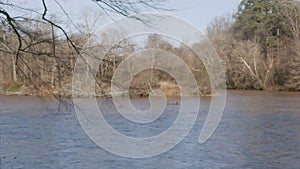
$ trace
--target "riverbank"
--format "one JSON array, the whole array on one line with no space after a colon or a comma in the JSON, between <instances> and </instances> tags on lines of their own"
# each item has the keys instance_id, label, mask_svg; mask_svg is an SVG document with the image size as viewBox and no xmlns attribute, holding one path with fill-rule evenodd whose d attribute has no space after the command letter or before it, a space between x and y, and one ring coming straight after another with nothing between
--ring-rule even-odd
<instances>
[{"instance_id":1,"label":"riverbank","mask_svg":"<svg viewBox=\"0 0 300 169\"><path fill-rule=\"evenodd\" d=\"M68 98L72 97L72 83L65 84L60 87L44 84L46 85L31 85L12 83L0 87L0 95L7 96L58 96ZM166 97L180 97L181 95L180 88L175 84L168 82L164 81L157 84L154 88L147 86L140 86L136 85L129 88L129 93L130 97L135 98L141 98L149 96L149 92L154 89L159 89L164 93ZM101 87L95 87L95 94L88 94L80 91L76 91L75 95L82 97L111 97L111 86L107 83L103 83ZM211 89L205 86L199 90L199 96L211 96ZM189 91L193 92L192 90Z\"/></svg>"},{"instance_id":2,"label":"riverbank","mask_svg":"<svg viewBox=\"0 0 300 169\"><path fill-rule=\"evenodd\" d=\"M46 88L45 86L39 86L39 87L31 85L27 86L23 85L19 87L11 87L7 89L0 88L0 96L37 96L41 97L54 96L58 96L64 98L71 98L72 96L72 86L70 85L65 85L60 89L57 87L50 87ZM164 92L167 98L175 98L180 97L180 90L176 85L172 85L164 84L164 86L159 86L161 87L157 88ZM282 90L279 88L275 88L267 90L244 89L228 89L226 90L233 91L255 91L281 93L279 92L299 93L299 91L294 91ZM96 89L95 94L96 95L92 95L82 94L79 96L84 97L110 98L111 96L110 92L110 88L106 88L104 92ZM132 89L130 89L130 97L133 98L141 98L148 97L148 92L142 89L136 88ZM199 96L204 96L211 97L211 90L209 89L203 89L199 91Z\"/></svg>"}]
</instances>

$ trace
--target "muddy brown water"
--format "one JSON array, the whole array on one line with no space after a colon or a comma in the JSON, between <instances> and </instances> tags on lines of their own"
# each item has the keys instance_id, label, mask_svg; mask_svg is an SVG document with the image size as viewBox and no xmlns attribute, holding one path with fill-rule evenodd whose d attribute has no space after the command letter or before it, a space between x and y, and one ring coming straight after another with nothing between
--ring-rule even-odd
<instances>
[{"instance_id":1,"label":"muddy brown water","mask_svg":"<svg viewBox=\"0 0 300 169\"><path fill-rule=\"evenodd\" d=\"M204 144L199 144L197 140L210 104L210 97L201 97L200 109L196 123L186 138L178 145L166 153L146 159L131 159L114 155L97 146L85 133L77 120L75 111L70 107L61 108L61 112L57 113L57 102L49 98L30 97L0 96L0 146L1 168L29 168L51 168L55 169L66 168L114 168L118 169L133 168L209 168L300 168L300 93L245 91L228 91L227 101L223 117L217 129L211 138ZM107 105L105 109L105 117L110 124L119 131L132 136L143 137L155 135L163 131L170 126L175 119L181 105L168 105L165 112L160 118L151 125L139 127L139 124L129 123L116 112L110 100L100 100L99 105ZM140 109L146 109L149 105L147 99L133 99L133 104Z\"/></svg>"}]
</instances>

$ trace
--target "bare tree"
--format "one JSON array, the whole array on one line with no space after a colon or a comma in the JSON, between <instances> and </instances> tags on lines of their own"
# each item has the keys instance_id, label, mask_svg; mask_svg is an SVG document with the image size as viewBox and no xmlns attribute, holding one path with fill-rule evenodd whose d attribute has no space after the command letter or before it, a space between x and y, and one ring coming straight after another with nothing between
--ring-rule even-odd
<instances>
[{"instance_id":1,"label":"bare tree","mask_svg":"<svg viewBox=\"0 0 300 169\"><path fill-rule=\"evenodd\" d=\"M282 0L279 5L281 16L280 14L281 18L286 22L284 22L287 26L292 35L293 39L293 43L290 48L292 48L290 53L293 57L288 61L288 65L287 69L289 70L287 83L286 81L285 85L291 90L295 90L300 91L300 1L294 0Z\"/></svg>"},{"instance_id":2,"label":"bare tree","mask_svg":"<svg viewBox=\"0 0 300 169\"><path fill-rule=\"evenodd\" d=\"M31 81L37 88L41 85L50 83L53 89L58 81L59 87L63 76L67 77L74 65L74 60L79 56L82 45L88 36L92 33L92 29L99 20L100 16L99 14L93 19L93 23L88 22L87 16L85 16L85 30L79 36L77 32L70 32L65 29L65 25L61 23L52 16L49 16L48 11L47 0L40 0L41 2L43 11L41 13L32 8L25 8L17 2L0 1L0 14L2 37L0 40L1 47L0 48L6 55L1 57L1 60L7 60L7 56L9 56L11 65L9 65L12 71L12 80L16 83L25 83L23 81ZM105 13L109 15L113 12L118 14L145 22L147 22L136 17L134 15L146 9L151 10L166 10L161 7L164 0L151 0L141 1L131 0L127 1L123 0L114 1L108 0L91 0L102 11L98 13ZM59 1L55 0L59 8L67 17L70 20L68 13L64 10L64 6L59 3ZM32 13L35 17L30 17L30 15L16 15L19 13ZM48 36L41 36L45 38L39 37L42 33L47 33ZM39 79L39 83L33 82L37 79ZM78 28L72 21L70 23ZM40 25L37 27L33 27L33 25ZM38 27L42 25L47 25L43 27ZM10 12L13 10L17 12Z\"/></svg>"}]
</instances>

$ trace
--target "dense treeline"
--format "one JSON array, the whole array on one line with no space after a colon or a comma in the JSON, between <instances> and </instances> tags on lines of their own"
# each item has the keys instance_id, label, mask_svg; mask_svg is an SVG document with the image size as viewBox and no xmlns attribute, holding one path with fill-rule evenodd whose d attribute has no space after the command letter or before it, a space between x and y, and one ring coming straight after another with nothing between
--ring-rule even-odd
<instances>
[{"instance_id":1,"label":"dense treeline","mask_svg":"<svg viewBox=\"0 0 300 169\"><path fill-rule=\"evenodd\" d=\"M81 57L80 52L93 51L94 46L87 46L86 42L90 34L70 34L70 38L76 46L78 53L71 47L69 42L55 33L56 29L52 27L45 29L40 32L34 32L36 39L28 38L28 49L20 51L19 60L16 64L15 56L16 51L9 52L7 49L15 47L17 43L14 38L7 37L13 37L13 33L5 32L2 40L7 40L2 45L0 64L2 68L1 73L1 84L2 88L9 93L18 91L22 94L46 95L51 94L70 96L71 94L73 72L77 57ZM113 46L97 45L95 51L103 50L100 48L108 48L109 52L102 58L96 76L96 96L108 95L110 91L110 85L112 77L117 67L126 57L142 48L159 48L175 54L181 58L192 70L201 89L199 94L205 94L209 93L209 79L204 66L193 52L191 52L183 43L176 47L171 45L171 39L163 38L155 34L143 37L147 40L144 44L135 44L131 39L126 39ZM159 70L145 70L136 76L130 86L130 94L133 96L146 96L154 88L159 88L164 91L167 95L179 95L180 91L174 79L170 75ZM110 35L106 34L102 35L104 39L108 41L111 36L117 32L113 30ZM39 29L45 23L40 23Z\"/></svg>"},{"instance_id":2,"label":"dense treeline","mask_svg":"<svg viewBox=\"0 0 300 169\"><path fill-rule=\"evenodd\" d=\"M227 74L227 84L229 88L238 89L251 89L274 90L285 90L300 91L300 2L296 0L243 0L238 7L238 11L234 14L233 18L216 18L207 29L208 35L226 64Z\"/></svg>"},{"instance_id":3,"label":"dense treeline","mask_svg":"<svg viewBox=\"0 0 300 169\"><path fill-rule=\"evenodd\" d=\"M242 0L237 11L232 18L217 17L207 28L207 35L214 45L226 66L227 88L236 89L281 90L300 91L300 2L296 0ZM86 23L78 26L81 31L71 32L64 31L61 27L46 19L17 17L13 18L5 15L5 11L1 9L2 14L0 28L0 91L11 92L19 91L23 94L30 94L43 95L51 93L59 95L70 95L71 88L72 74L77 57L80 57L80 52L89 48L85 44L92 32L86 15ZM119 63L130 54L138 50L142 45L136 44L128 39L114 46L100 46L104 48L109 48L110 52L103 58L98 71L96 93L104 95L110 92L110 81L115 70ZM209 85L209 79L204 67L189 49L182 44L174 46L167 40L155 35L150 35L143 47L145 48L156 47L174 53L187 63L192 70L200 87L200 94L210 93ZM151 88L160 88L171 95L178 95L178 88L175 81L167 74L157 70L153 71L149 70L141 73L130 86L135 95L145 95ZM108 41L111 35L103 35ZM93 21L97 21L100 17L96 16Z\"/></svg>"}]
</instances>

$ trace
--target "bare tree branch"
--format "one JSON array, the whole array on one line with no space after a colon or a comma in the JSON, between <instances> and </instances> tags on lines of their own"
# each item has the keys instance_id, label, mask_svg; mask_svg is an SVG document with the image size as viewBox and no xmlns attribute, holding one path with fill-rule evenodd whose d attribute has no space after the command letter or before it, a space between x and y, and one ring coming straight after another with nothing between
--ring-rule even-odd
<instances>
[{"instance_id":1,"label":"bare tree branch","mask_svg":"<svg viewBox=\"0 0 300 169\"><path fill-rule=\"evenodd\" d=\"M80 52L74 43L69 37L69 36L65 30L60 26L56 24L50 20L46 18L47 12L48 11L47 6L45 2L45 0L42 0L43 5L44 9L44 11L42 15L42 19L46 21L55 27L62 31L65 36L67 40L72 46L75 50L78 55Z\"/></svg>"},{"instance_id":2,"label":"bare tree branch","mask_svg":"<svg viewBox=\"0 0 300 169\"><path fill-rule=\"evenodd\" d=\"M22 39L20 34L16 27L16 25L14 23L14 19L12 18L11 17L4 9L0 8L0 13L6 16L7 21L10 26L11 26L14 31L16 36L17 36L18 42L18 46L17 51L15 55L16 59L15 64L17 64L19 56L22 46Z\"/></svg>"}]
</instances>

